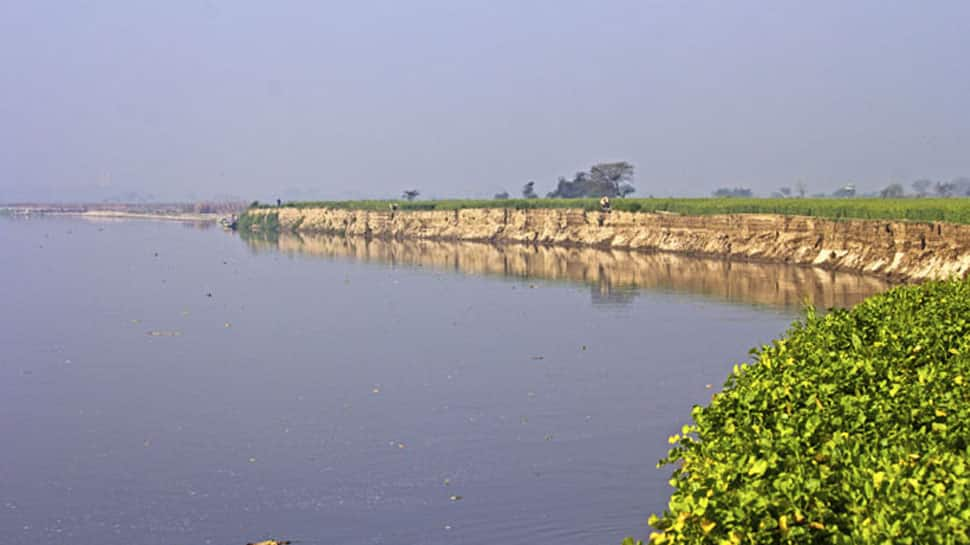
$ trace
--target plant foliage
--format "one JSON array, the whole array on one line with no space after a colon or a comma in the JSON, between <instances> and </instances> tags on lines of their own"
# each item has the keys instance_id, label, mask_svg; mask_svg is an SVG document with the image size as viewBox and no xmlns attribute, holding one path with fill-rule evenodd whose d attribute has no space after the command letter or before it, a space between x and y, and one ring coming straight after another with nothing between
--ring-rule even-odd
<instances>
[{"instance_id":1,"label":"plant foliage","mask_svg":"<svg viewBox=\"0 0 970 545\"><path fill-rule=\"evenodd\" d=\"M577 172L571 181L560 176L555 190L546 195L550 198L573 198L592 197L599 198L603 196L612 197L625 196L636 191L630 183L634 175L634 165L625 162L601 163L597 164L590 168L589 172Z\"/></svg>"},{"instance_id":2,"label":"plant foliage","mask_svg":"<svg viewBox=\"0 0 970 545\"><path fill-rule=\"evenodd\" d=\"M238 219L237 224L237 229L241 231L250 231L254 230L265 231L279 231L279 212L258 213L254 214L245 211Z\"/></svg>"},{"instance_id":3,"label":"plant foliage","mask_svg":"<svg viewBox=\"0 0 970 545\"><path fill-rule=\"evenodd\" d=\"M737 366L708 406L693 409L693 424L669 439L673 446L660 465L676 465L670 484L675 488L664 515L651 517L653 544L910 543L970 543L970 305L970 279L897 288L867 300L848 311L837 310L818 317L811 310L804 322L795 323L784 338L753 352L755 363Z\"/></svg>"}]
</instances>

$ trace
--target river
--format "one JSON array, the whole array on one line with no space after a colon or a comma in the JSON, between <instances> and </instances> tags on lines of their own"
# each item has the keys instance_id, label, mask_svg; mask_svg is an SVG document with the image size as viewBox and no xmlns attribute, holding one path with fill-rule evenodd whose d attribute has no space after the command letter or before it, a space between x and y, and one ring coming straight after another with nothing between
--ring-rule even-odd
<instances>
[{"instance_id":1,"label":"river","mask_svg":"<svg viewBox=\"0 0 970 545\"><path fill-rule=\"evenodd\" d=\"M393 242L292 235L244 238L213 228L169 222L52 218L0 220L0 425L5 443L0 452L0 542L7 544L239 545L272 537L308 544L618 544L623 535L647 535L647 516L665 508L669 470L654 467L695 403L704 403L751 348L784 334L806 297L822 307L847 306L888 287L878 280L801 268L613 251L421 241Z\"/></svg>"}]
</instances>

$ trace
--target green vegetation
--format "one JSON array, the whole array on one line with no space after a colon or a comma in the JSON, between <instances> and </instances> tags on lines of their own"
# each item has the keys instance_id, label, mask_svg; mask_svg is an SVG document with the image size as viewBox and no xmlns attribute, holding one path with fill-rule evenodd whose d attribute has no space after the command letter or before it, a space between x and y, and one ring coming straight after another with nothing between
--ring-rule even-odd
<instances>
[{"instance_id":1,"label":"green vegetation","mask_svg":"<svg viewBox=\"0 0 970 545\"><path fill-rule=\"evenodd\" d=\"M664 515L650 519L657 532L651 535L651 544L906 543L970 543L970 279L898 288L871 298L848 311L837 310L820 317L810 311L804 323L795 323L784 338L754 352L757 361L737 367L707 407L695 407L692 416L695 423L669 439L673 447L662 463L677 466L670 481L675 490Z\"/></svg>"},{"instance_id":2,"label":"green vegetation","mask_svg":"<svg viewBox=\"0 0 970 545\"><path fill-rule=\"evenodd\" d=\"M559 178L555 190L546 195L551 198L598 198L605 196L612 198L626 196L636 191L630 183L634 175L634 166L627 162L600 163L592 166L588 172L577 172L571 181L563 177ZM523 187L523 196L534 195L534 185L528 191Z\"/></svg>"},{"instance_id":3,"label":"green vegetation","mask_svg":"<svg viewBox=\"0 0 970 545\"><path fill-rule=\"evenodd\" d=\"M970 224L970 199L950 198L905 198L899 199L865 198L838 199L830 198L623 198L613 200L613 209L621 211L668 212L691 215L758 213L809 216L837 219L845 218L924 221L941 221ZM384 200L344 201L325 201L285 203L284 207L351 209L388 211L393 202L402 210L454 210L472 208L509 208L513 209L576 208L592 211L600 209L597 198L579 198L575 199L517 199L475 200L465 199L403 202Z\"/></svg>"},{"instance_id":4,"label":"green vegetation","mask_svg":"<svg viewBox=\"0 0 970 545\"><path fill-rule=\"evenodd\" d=\"M278 212L269 212L265 214L252 214L244 213L238 218L237 225L237 229L241 231L250 231L254 230L267 231L279 231L279 216Z\"/></svg>"}]
</instances>

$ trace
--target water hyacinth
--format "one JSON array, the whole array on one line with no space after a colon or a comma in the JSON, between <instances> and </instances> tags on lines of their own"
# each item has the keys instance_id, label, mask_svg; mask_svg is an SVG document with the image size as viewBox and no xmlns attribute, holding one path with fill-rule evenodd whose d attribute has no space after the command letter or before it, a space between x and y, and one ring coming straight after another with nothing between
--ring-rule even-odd
<instances>
[{"instance_id":1,"label":"water hyacinth","mask_svg":"<svg viewBox=\"0 0 970 545\"><path fill-rule=\"evenodd\" d=\"M820 317L809 310L805 321L794 324L784 338L753 352L754 362L738 366L707 407L694 407L693 423L671 438L672 447L660 466L675 466L671 481L674 491L664 514L650 517L652 544L829 543L970 543L970 310L970 279L903 287L870 298L849 311L837 310Z\"/></svg>"}]
</instances>

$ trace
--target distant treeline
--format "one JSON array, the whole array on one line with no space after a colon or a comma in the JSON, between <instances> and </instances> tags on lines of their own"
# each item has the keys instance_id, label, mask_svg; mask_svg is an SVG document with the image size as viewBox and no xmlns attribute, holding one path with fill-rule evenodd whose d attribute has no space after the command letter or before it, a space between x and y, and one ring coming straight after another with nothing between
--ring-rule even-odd
<instances>
[{"instance_id":1,"label":"distant treeline","mask_svg":"<svg viewBox=\"0 0 970 545\"><path fill-rule=\"evenodd\" d=\"M847 183L835 189L830 195L823 193L814 193L810 196L817 198L832 197L838 198L869 197L892 198L915 197L922 198L932 196L940 198L961 197L970 196L970 177L958 177L949 181L935 180L921 178L913 181L910 185L912 192L907 192L905 187L900 183L891 183L881 190L859 195L854 183ZM801 181L792 186L783 186L770 195L774 198L787 198L798 197L802 198L806 196L806 185ZM755 196L750 188L740 187L723 187L713 191L713 196L725 198L745 198Z\"/></svg>"}]
</instances>

